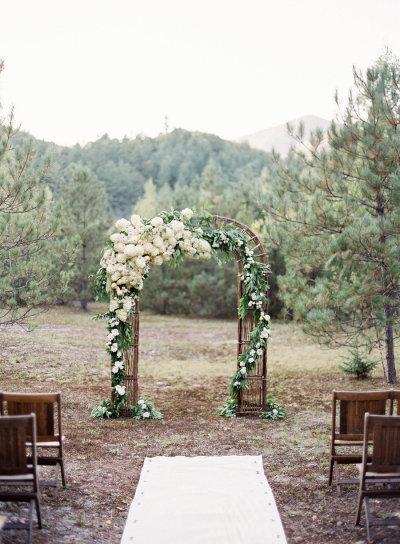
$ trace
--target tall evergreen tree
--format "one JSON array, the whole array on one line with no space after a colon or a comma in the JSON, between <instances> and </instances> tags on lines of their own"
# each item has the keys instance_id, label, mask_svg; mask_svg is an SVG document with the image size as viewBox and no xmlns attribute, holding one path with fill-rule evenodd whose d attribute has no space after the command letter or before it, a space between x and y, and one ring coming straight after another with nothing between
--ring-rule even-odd
<instances>
[{"instance_id":1,"label":"tall evergreen tree","mask_svg":"<svg viewBox=\"0 0 400 544\"><path fill-rule=\"evenodd\" d=\"M385 56L364 74L354 69L355 92L349 94L348 103L339 122L333 122L326 138L320 131L315 134L310 145L280 164L273 198L267 211L275 220L275 226L269 229L276 239L281 241L285 255L287 272L280 280L287 306L293 309L295 317L305 320L307 332L328 345L344 345L369 350L381 346L385 348L388 383L396 382L394 343L399 333L400 225L400 69L397 61ZM298 131L290 130L298 140L302 141L302 126Z\"/></svg>"},{"instance_id":2,"label":"tall evergreen tree","mask_svg":"<svg viewBox=\"0 0 400 544\"><path fill-rule=\"evenodd\" d=\"M49 165L44 161L40 168L35 161L35 153L30 144L15 146L17 133L13 125L13 114L0 118L0 324L5 325L24 322L31 316L40 311L43 304L54 302L59 294L65 287L68 280L68 252L54 252L54 235L57 230L57 222L52 211L52 195L46 184L49 172ZM4 67L0 61L0 73Z\"/></svg>"},{"instance_id":3,"label":"tall evergreen tree","mask_svg":"<svg viewBox=\"0 0 400 544\"><path fill-rule=\"evenodd\" d=\"M103 185L89 169L80 165L74 164L66 171L65 179L60 191L59 212L61 219L61 235L63 239L68 239L77 244L77 252L73 268L73 275L69 294L70 298L79 298L81 308L87 311L87 304L91 297L90 293L89 276L95 272L98 266L102 248L105 242L107 228L110 226L111 219L108 211L107 196Z\"/></svg>"}]
</instances>

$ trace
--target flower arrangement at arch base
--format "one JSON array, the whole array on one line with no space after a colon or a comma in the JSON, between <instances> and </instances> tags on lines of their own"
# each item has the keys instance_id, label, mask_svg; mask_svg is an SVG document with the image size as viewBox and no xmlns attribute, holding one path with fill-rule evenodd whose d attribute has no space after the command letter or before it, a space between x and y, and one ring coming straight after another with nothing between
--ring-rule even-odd
<instances>
[{"instance_id":1,"label":"flower arrangement at arch base","mask_svg":"<svg viewBox=\"0 0 400 544\"><path fill-rule=\"evenodd\" d=\"M268 286L266 278L268 266L259 261L247 243L245 235L238 229L228 226L221 228L213 225L213 217L208 214L197 215L189 208L180 211L164 212L150 220L143 220L139 215L133 215L130 221L123 219L116 221L116 232L112 234L101 260L101 266L96 276L95 299L108 303L108 311L95 317L107 319L108 333L106 347L111 359L111 380L113 400L104 400L91 412L94 417L108 418L117 417L128 408L135 419L158 419L162 417L151 402L142 399L134 406L127 406L128 399L125 384L125 366L122 354L132 346L133 340L130 318L151 266L159 266L167 262L178 262L186 256L208 260L217 250L226 257L238 255L243 263L243 292L238 309L241 319L251 312L255 324L250 336L250 342L246 350L239 356L238 367L230 382L230 397L221 414L231 417L236 411L239 391L247 387L247 377L259 358L263 357L270 334L270 318L262 309L266 307Z\"/></svg>"}]
</instances>

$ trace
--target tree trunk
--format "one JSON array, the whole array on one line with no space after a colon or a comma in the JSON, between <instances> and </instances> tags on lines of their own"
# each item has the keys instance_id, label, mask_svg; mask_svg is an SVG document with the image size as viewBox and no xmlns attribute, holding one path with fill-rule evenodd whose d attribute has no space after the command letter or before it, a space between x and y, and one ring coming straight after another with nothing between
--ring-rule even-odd
<instances>
[{"instance_id":1,"label":"tree trunk","mask_svg":"<svg viewBox=\"0 0 400 544\"><path fill-rule=\"evenodd\" d=\"M395 364L394 345L393 333L392 318L392 310L390 306L386 305L385 308L385 333L386 351L387 373L387 380L389 384L393 384L397 382L397 377Z\"/></svg>"},{"instance_id":2,"label":"tree trunk","mask_svg":"<svg viewBox=\"0 0 400 544\"><path fill-rule=\"evenodd\" d=\"M387 267L383 257L381 266L382 282L382 287L383 295L391 300L384 303L385 325L386 362L387 364L387 380L389 384L394 384L397 380L395 363L393 329L393 307L390 303L396 295L391 284L391 280L388 276ZM379 192L377 196L377 213L379 220L381 231L379 239L382 249L382 254L385 255L386 236L384 228L384 224L385 210L383 202L382 194Z\"/></svg>"},{"instance_id":3,"label":"tree trunk","mask_svg":"<svg viewBox=\"0 0 400 544\"><path fill-rule=\"evenodd\" d=\"M80 306L82 310L87 311L87 301L88 303L87 294L87 279L86 274L87 268L86 245L83 241L82 248L82 269L81 274L82 272L81 286Z\"/></svg>"}]
</instances>

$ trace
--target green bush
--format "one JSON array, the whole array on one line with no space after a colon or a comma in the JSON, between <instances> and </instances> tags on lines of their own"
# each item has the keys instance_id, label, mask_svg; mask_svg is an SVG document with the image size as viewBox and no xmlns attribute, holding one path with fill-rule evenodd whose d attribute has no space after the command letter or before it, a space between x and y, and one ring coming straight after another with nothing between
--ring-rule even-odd
<instances>
[{"instance_id":1,"label":"green bush","mask_svg":"<svg viewBox=\"0 0 400 544\"><path fill-rule=\"evenodd\" d=\"M377 364L377 362L369 359L362 355L357 351L352 351L351 356L342 363L339 367L341 371L358 379L365 379L370 377L370 375Z\"/></svg>"}]
</instances>

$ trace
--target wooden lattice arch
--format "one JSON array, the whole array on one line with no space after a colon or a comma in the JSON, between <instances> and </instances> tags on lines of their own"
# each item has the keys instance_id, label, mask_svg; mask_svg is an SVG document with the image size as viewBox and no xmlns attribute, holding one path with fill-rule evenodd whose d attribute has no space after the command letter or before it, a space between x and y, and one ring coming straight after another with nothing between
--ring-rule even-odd
<instances>
[{"instance_id":1,"label":"wooden lattice arch","mask_svg":"<svg viewBox=\"0 0 400 544\"><path fill-rule=\"evenodd\" d=\"M248 388L239 391L237 415L258 415L266 409L267 390L266 378L267 374L267 351L265 350L262 357L258 358L254 367L249 373L247 379ZM139 398L138 376L139 358L139 333L140 315L139 302L137 300L134 311L131 315L131 324L133 335L133 343L130 349L124 352L125 372L125 382L127 397L126 407L136 404ZM247 246L252 249L257 257L263 264L267 265L267 256L262 242L256 233L246 225L233 219L217 215L213 217L216 225L230 225L241 231L247 240ZM251 312L244 318L238 318L238 333L237 352L238 356L245 350L250 343L250 334L255 324ZM243 271L243 264L238 253L236 259L238 267L237 294L237 301L238 305L243 292L243 282L241 278ZM127 407L122 414L130 417L130 412Z\"/></svg>"}]
</instances>

